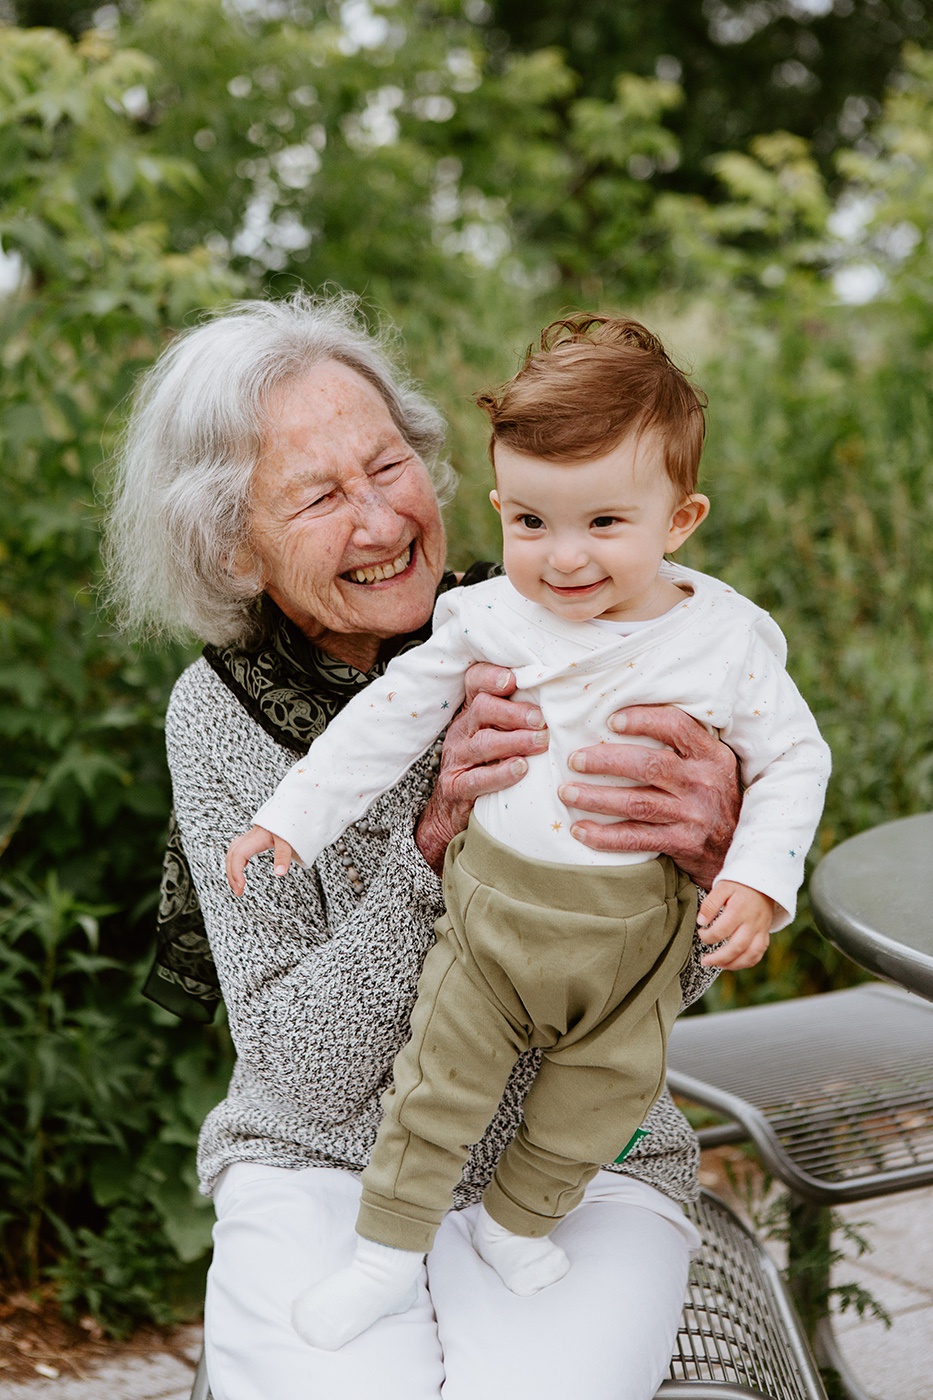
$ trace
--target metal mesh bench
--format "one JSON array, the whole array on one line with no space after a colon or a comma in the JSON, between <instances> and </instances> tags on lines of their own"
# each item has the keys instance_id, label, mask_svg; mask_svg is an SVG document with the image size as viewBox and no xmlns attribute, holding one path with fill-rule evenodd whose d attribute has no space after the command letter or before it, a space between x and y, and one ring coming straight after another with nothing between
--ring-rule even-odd
<instances>
[{"instance_id":1,"label":"metal mesh bench","mask_svg":"<svg viewBox=\"0 0 933 1400\"><path fill-rule=\"evenodd\" d=\"M825 1362L836 1370L853 1400L865 1400L865 1393L842 1363L827 1320L828 1270L795 1274L794 1264L815 1247L828 1256L829 1205L881 1196L933 1183L933 1005L894 988L870 983L850 990L734 1011L683 1018L675 1027L669 1047L668 1082L674 1091L721 1114L729 1123L699 1132L703 1146L751 1138L769 1171L791 1189L793 1201L788 1245L792 1289L797 1307Z\"/></svg>"},{"instance_id":2,"label":"metal mesh bench","mask_svg":"<svg viewBox=\"0 0 933 1400\"><path fill-rule=\"evenodd\" d=\"M827 1400L799 1320L774 1264L753 1235L723 1203L705 1193L689 1211L702 1236L704 1246L692 1264L682 1319L669 1374L658 1392L658 1400ZM190 1400L211 1400L203 1354Z\"/></svg>"},{"instance_id":3,"label":"metal mesh bench","mask_svg":"<svg viewBox=\"0 0 933 1400\"><path fill-rule=\"evenodd\" d=\"M691 1266L684 1311L669 1375L658 1392L658 1400L713 1400L717 1397L753 1400L823 1400L825 1393L799 1321L773 1260L728 1207L706 1192L688 1212L702 1234L703 1246Z\"/></svg>"}]
</instances>

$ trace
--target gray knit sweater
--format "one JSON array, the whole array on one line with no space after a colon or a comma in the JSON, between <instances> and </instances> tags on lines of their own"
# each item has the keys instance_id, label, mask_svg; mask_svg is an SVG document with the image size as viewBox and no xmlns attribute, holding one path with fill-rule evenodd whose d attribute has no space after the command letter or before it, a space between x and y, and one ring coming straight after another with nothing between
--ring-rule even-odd
<instances>
[{"instance_id":1,"label":"gray knit sweater","mask_svg":"<svg viewBox=\"0 0 933 1400\"><path fill-rule=\"evenodd\" d=\"M440 880L424 861L412 837L424 803L430 770L423 759L343 837L345 852L329 847L310 870L294 868L285 879L272 876L270 860L257 860L249 866L246 894L235 900L225 883L224 858L229 840L249 827L253 815L295 760L253 720L202 659L180 676L167 715L167 746L180 834L196 885L223 993L237 1058L227 1096L206 1118L199 1141L198 1166L202 1189L208 1195L224 1166L241 1160L297 1169L318 1164L361 1170L369 1159L395 1054L406 1039L419 971L442 906ZM650 1131L619 1168L683 1202L696 1194L697 1143L691 1129L665 1092L645 1122ZM517 1063L494 1120L469 1159L454 1201L460 1207L478 1199L520 1118L522 1101L539 1061L532 1051ZM685 1001L696 999L713 978L698 962L700 943L682 977ZM363 882L364 893L355 892L344 862L348 856Z\"/></svg>"}]
</instances>

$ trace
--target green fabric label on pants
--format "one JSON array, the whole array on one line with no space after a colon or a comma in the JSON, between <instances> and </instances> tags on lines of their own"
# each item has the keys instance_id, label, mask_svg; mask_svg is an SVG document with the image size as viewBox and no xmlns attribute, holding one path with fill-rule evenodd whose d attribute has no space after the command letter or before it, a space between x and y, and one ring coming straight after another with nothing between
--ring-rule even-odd
<instances>
[{"instance_id":1,"label":"green fabric label on pants","mask_svg":"<svg viewBox=\"0 0 933 1400\"><path fill-rule=\"evenodd\" d=\"M634 1133L619 1155L614 1159L616 1163L621 1163L631 1152L641 1139L649 1135L650 1131L642 1128L637 1128Z\"/></svg>"}]
</instances>

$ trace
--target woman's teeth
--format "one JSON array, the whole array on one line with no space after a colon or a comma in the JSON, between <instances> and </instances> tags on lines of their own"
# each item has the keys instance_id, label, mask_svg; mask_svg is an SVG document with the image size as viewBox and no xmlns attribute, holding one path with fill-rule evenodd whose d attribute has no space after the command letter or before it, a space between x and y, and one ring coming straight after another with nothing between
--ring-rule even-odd
<instances>
[{"instance_id":1,"label":"woman's teeth","mask_svg":"<svg viewBox=\"0 0 933 1400\"><path fill-rule=\"evenodd\" d=\"M369 584L393 577L407 568L411 557L411 543L399 556L388 564L348 571L345 576L351 581L361 584Z\"/></svg>"}]
</instances>

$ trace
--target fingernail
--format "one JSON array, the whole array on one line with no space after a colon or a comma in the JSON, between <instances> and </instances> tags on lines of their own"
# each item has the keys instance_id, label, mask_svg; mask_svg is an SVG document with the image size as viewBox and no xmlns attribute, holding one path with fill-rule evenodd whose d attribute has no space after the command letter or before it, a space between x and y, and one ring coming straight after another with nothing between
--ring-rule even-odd
<instances>
[{"instance_id":1,"label":"fingernail","mask_svg":"<svg viewBox=\"0 0 933 1400\"><path fill-rule=\"evenodd\" d=\"M569 805L576 805L579 794L579 789L572 785L561 785L558 790L558 795L560 799Z\"/></svg>"},{"instance_id":2,"label":"fingernail","mask_svg":"<svg viewBox=\"0 0 933 1400\"><path fill-rule=\"evenodd\" d=\"M527 770L527 764L524 759L520 758L514 761L510 767L510 773L514 776L522 776Z\"/></svg>"},{"instance_id":3,"label":"fingernail","mask_svg":"<svg viewBox=\"0 0 933 1400\"><path fill-rule=\"evenodd\" d=\"M507 671L502 671L497 678L497 689L504 690L509 686L511 678L511 673Z\"/></svg>"},{"instance_id":4,"label":"fingernail","mask_svg":"<svg viewBox=\"0 0 933 1400\"><path fill-rule=\"evenodd\" d=\"M609 718L608 724L611 729L616 732L624 732L626 728L626 718L624 712L614 712Z\"/></svg>"},{"instance_id":5,"label":"fingernail","mask_svg":"<svg viewBox=\"0 0 933 1400\"><path fill-rule=\"evenodd\" d=\"M549 736L547 732L539 733L534 734L534 743L536 748L544 748L548 746Z\"/></svg>"},{"instance_id":6,"label":"fingernail","mask_svg":"<svg viewBox=\"0 0 933 1400\"><path fill-rule=\"evenodd\" d=\"M584 772L586 771L584 761L576 754L572 754L568 760L568 767L573 771Z\"/></svg>"},{"instance_id":7,"label":"fingernail","mask_svg":"<svg viewBox=\"0 0 933 1400\"><path fill-rule=\"evenodd\" d=\"M585 838L586 833L581 824L576 823L571 826L570 831L571 835L582 842Z\"/></svg>"},{"instance_id":8,"label":"fingernail","mask_svg":"<svg viewBox=\"0 0 933 1400\"><path fill-rule=\"evenodd\" d=\"M709 920L703 915L698 913L696 922L698 927L707 927Z\"/></svg>"},{"instance_id":9,"label":"fingernail","mask_svg":"<svg viewBox=\"0 0 933 1400\"><path fill-rule=\"evenodd\" d=\"M539 710L537 711L532 711L528 721L530 728L537 729L544 729L546 726L544 717L542 712Z\"/></svg>"},{"instance_id":10,"label":"fingernail","mask_svg":"<svg viewBox=\"0 0 933 1400\"><path fill-rule=\"evenodd\" d=\"M284 876L287 872L288 868L286 865L278 864L274 866L274 873L278 876Z\"/></svg>"}]
</instances>

